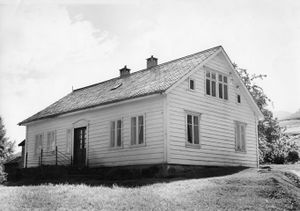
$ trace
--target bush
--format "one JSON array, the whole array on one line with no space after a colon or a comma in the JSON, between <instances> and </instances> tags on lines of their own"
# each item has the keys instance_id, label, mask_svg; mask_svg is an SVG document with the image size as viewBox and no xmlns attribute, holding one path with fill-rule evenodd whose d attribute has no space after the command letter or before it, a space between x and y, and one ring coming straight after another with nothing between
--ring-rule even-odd
<instances>
[{"instance_id":1,"label":"bush","mask_svg":"<svg viewBox=\"0 0 300 211\"><path fill-rule=\"evenodd\" d=\"M3 167L1 164L0 166L0 184L6 181L7 177L7 174L3 171Z\"/></svg>"},{"instance_id":2,"label":"bush","mask_svg":"<svg viewBox=\"0 0 300 211\"><path fill-rule=\"evenodd\" d=\"M280 138L271 142L267 142L263 140L260 140L260 163L267 163L282 164L290 162L294 163L298 161L299 160L299 156L298 151L297 153L298 148L295 142L291 141L289 137L284 135L280 135Z\"/></svg>"},{"instance_id":3,"label":"bush","mask_svg":"<svg viewBox=\"0 0 300 211\"><path fill-rule=\"evenodd\" d=\"M287 160L289 162L294 163L298 162L299 158L299 153L296 151L291 151L288 153Z\"/></svg>"},{"instance_id":4,"label":"bush","mask_svg":"<svg viewBox=\"0 0 300 211\"><path fill-rule=\"evenodd\" d=\"M278 155L274 156L273 161L275 164L284 164L286 160L285 157L285 155L283 154L276 154Z\"/></svg>"}]
</instances>

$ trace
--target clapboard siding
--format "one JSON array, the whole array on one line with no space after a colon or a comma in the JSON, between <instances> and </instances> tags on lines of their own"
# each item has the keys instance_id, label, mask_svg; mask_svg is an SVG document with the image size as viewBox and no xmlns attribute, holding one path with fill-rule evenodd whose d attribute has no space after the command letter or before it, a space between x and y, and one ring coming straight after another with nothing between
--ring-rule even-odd
<instances>
[{"instance_id":1,"label":"clapboard siding","mask_svg":"<svg viewBox=\"0 0 300 211\"><path fill-rule=\"evenodd\" d=\"M168 163L196 165L233 165L256 166L257 162L256 119L253 112L244 95L241 91L236 89L237 81L229 76L229 72L231 71L230 67L221 52L204 66L200 68L193 74L189 77L195 80L195 91L188 90L188 79L184 81L171 91L168 95L168 138ZM229 97L228 101L205 95L205 69L212 69L228 75L229 81L229 90L228 88ZM200 148L192 148L186 147L186 111L196 112L201 113L200 126ZM246 152L235 152L235 142L234 121L238 121L246 123ZM242 103L239 105L236 101L236 94L242 95Z\"/></svg>"},{"instance_id":2,"label":"clapboard siding","mask_svg":"<svg viewBox=\"0 0 300 211\"><path fill-rule=\"evenodd\" d=\"M189 77L195 80L195 91L188 90L188 78L173 88L165 94L112 105L96 109L92 109L81 112L35 122L27 125L26 134L26 150L28 154L28 167L38 165L38 157L33 155L34 149L35 135L44 133L43 148L46 147L47 132L56 131L56 145L59 151L66 153L67 147L67 129L73 129L73 124L81 120L85 121L87 125L87 162L90 167L150 164L162 163L192 165L226 165L233 166L240 165L253 167L257 165L257 132L256 117L243 91L236 87L241 82L230 74L231 69L222 52L221 52L202 67L200 67ZM228 86L229 99L225 100L205 95L205 69L212 69L228 75ZM186 115L187 111L200 113L200 148L193 148L186 146ZM145 115L145 146L130 146L131 116ZM122 148L110 148L110 121L122 119ZM246 123L246 152L235 152L235 121ZM236 103L236 94L240 94L242 98L242 104ZM55 156L47 159L50 164L55 164ZM70 158L72 153L67 154Z\"/></svg>"},{"instance_id":3,"label":"clapboard siding","mask_svg":"<svg viewBox=\"0 0 300 211\"><path fill-rule=\"evenodd\" d=\"M84 119L88 121L88 163L90 167L103 166L131 165L140 164L162 163L164 150L163 129L163 96L157 96L120 105L116 105L96 110L88 111L71 115L39 121L33 124L27 125L27 137L28 167L38 165L38 157L33 157L35 134L44 133L43 148L46 148L46 136L48 131L56 131L56 144L59 151L66 152L67 129L71 129L74 122ZM131 116L141 114L145 115L145 146L131 146L130 141L130 120ZM119 149L112 149L110 146L110 121L122 118L123 124L122 137L123 143L123 147Z\"/></svg>"}]
</instances>

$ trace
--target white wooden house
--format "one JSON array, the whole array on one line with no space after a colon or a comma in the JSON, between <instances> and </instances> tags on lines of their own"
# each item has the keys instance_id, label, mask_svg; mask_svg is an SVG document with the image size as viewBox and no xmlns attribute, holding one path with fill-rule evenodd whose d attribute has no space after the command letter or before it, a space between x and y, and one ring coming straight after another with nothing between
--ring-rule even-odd
<instances>
[{"instance_id":1,"label":"white wooden house","mask_svg":"<svg viewBox=\"0 0 300 211\"><path fill-rule=\"evenodd\" d=\"M90 167L159 164L234 166L240 165L254 167L258 165L258 142L257 123L263 116L252 97L241 80L221 45L203 51L161 64L157 64L157 59L153 57L147 59L147 68L133 73L125 67L120 70L120 76L113 79L74 90L66 96L34 115L19 123L26 127L26 141L27 167L38 166L41 158L41 150L43 150L43 162L49 164L55 164L55 149L75 165L83 164Z\"/></svg>"}]
</instances>

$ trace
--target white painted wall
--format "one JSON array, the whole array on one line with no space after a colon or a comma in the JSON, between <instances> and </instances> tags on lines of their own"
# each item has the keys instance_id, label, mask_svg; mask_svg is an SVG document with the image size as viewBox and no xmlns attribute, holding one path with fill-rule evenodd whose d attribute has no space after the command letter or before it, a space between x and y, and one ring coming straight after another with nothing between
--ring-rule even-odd
<instances>
[{"instance_id":1,"label":"white painted wall","mask_svg":"<svg viewBox=\"0 0 300 211\"><path fill-rule=\"evenodd\" d=\"M229 78L229 101L205 95L205 73L204 69L200 68L191 76L195 81L196 91L188 91L188 80L184 81L166 95L162 95L141 100L108 106L95 110L83 112L36 122L27 126L26 147L28 154L28 167L34 166L38 164L37 158L33 157L35 134L44 133L44 148L46 144L46 133L55 129L57 136L57 144L59 151L66 152L66 131L74 126L72 124L82 119L88 121L88 163L90 167L105 166L113 166L162 163L196 165L230 165L257 166L257 143L256 118L247 101L244 93L236 89L236 84L239 80ZM200 149L186 148L186 110L201 113L200 128ZM146 146L136 147L130 145L130 117L139 114L145 114L146 140ZM111 149L110 144L110 121L122 118L123 122L123 149ZM246 123L246 152L235 152L234 120ZM221 53L205 65L219 72L229 74L230 67ZM242 103L238 104L235 97L238 92L242 97Z\"/></svg>"},{"instance_id":2,"label":"white painted wall","mask_svg":"<svg viewBox=\"0 0 300 211\"><path fill-rule=\"evenodd\" d=\"M28 154L28 167L30 167L38 165L38 160L33 155L35 134L44 133L44 149L46 146L46 133L49 131L55 130L57 134L57 145L59 151L66 152L66 130L73 127L73 123L83 119L88 121L88 162L90 167L103 166L131 165L140 164L147 164L162 163L163 161L164 144L163 125L163 96L156 96L147 99L134 101L129 103L124 103L120 105L114 105L101 109L83 112L67 116L54 118L36 122L27 126L27 137L26 141ZM146 146L130 146L130 117L139 114L145 114L145 138ZM123 148L119 149L114 149L110 147L110 121L118 118L122 118L124 127L122 132Z\"/></svg>"},{"instance_id":3,"label":"white painted wall","mask_svg":"<svg viewBox=\"0 0 300 211\"><path fill-rule=\"evenodd\" d=\"M257 166L257 138L255 118L254 114L245 98L245 93L240 92L242 99L242 104L236 103L236 95L238 91L235 85L236 81L229 80L229 101L205 95L205 72L203 68L199 68L191 77L196 81L196 90L192 91L188 90L188 79L172 90L167 96L168 112L168 163L176 164L199 165L230 165ZM185 110L201 113L200 126L200 149L191 148L185 147L186 139L186 114ZM247 123L246 130L246 153L242 152L235 152L235 146L234 121L238 121ZM204 65L210 68L229 75L230 67L221 53Z\"/></svg>"}]
</instances>

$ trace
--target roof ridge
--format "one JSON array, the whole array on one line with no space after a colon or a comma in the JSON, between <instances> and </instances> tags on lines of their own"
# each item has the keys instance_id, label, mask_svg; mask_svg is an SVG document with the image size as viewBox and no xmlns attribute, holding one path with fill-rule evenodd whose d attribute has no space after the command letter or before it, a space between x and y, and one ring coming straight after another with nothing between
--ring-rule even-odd
<instances>
[{"instance_id":1,"label":"roof ridge","mask_svg":"<svg viewBox=\"0 0 300 211\"><path fill-rule=\"evenodd\" d=\"M194 53L175 59L165 62L162 63L150 68L147 68L139 70L130 74L129 77L132 75L145 71L150 70L150 69L165 65L169 63L170 63L183 59L194 56L195 55L206 52L207 51L213 50L213 49L222 47L222 45L218 45L218 46L213 47L205 50ZM73 90L73 92L78 91L89 88L95 86L100 85L100 84L115 80L115 79L119 79L121 77L116 77L100 82L96 83L86 86L76 89Z\"/></svg>"}]
</instances>

